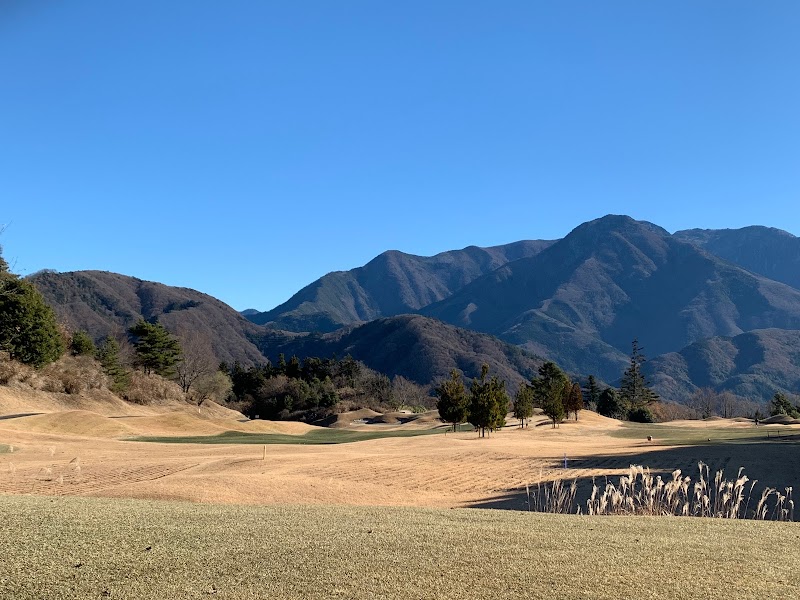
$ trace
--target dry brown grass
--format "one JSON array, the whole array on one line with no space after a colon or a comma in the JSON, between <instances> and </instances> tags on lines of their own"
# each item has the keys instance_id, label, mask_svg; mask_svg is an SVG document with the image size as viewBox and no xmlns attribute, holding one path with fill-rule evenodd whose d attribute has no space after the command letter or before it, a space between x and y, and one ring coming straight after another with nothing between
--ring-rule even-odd
<instances>
[{"instance_id":1,"label":"dry brown grass","mask_svg":"<svg viewBox=\"0 0 800 600\"><path fill-rule=\"evenodd\" d=\"M792 487L787 487L784 494L769 486L763 490L755 506L751 508L752 493L757 482L749 479L740 467L736 480L725 480L723 469L717 471L712 482L708 465L700 462L698 480L693 484L690 476L683 476L679 469L673 471L671 479L663 479L660 475L654 476L648 468L632 465L627 474L620 477L618 486L608 482L602 490L594 485L591 497L587 503L587 513L591 515L621 515L686 516L734 519L750 518L762 520L793 521Z\"/></svg>"},{"instance_id":2,"label":"dry brown grass","mask_svg":"<svg viewBox=\"0 0 800 600\"><path fill-rule=\"evenodd\" d=\"M4 542L0 580L0 597L17 599L128 598L328 599L467 598L650 598L654 599L735 598L747 599L794 598L800 583L800 547L793 541L800 531L796 524L700 519L665 519L622 517L582 517L498 511L414 509L328 506L223 506L143 501L68 498L0 497L0 537Z\"/></svg>"},{"instance_id":3,"label":"dry brown grass","mask_svg":"<svg viewBox=\"0 0 800 600\"><path fill-rule=\"evenodd\" d=\"M106 388L108 382L98 363L90 357L84 356L65 356L39 370L15 361L9 360L7 354L0 357L0 385L22 387L52 393L61 393L76 395L86 391Z\"/></svg>"},{"instance_id":4,"label":"dry brown grass","mask_svg":"<svg viewBox=\"0 0 800 600\"><path fill-rule=\"evenodd\" d=\"M126 400L135 404L146 405L154 403L182 402L186 402L186 397L178 384L155 375L148 375L136 370L131 376L131 383L124 395Z\"/></svg>"},{"instance_id":5,"label":"dry brown grass","mask_svg":"<svg viewBox=\"0 0 800 600\"><path fill-rule=\"evenodd\" d=\"M0 352L0 385L9 385L17 383L27 383L33 379L36 371L31 367L10 359L8 353L4 352Z\"/></svg>"}]
</instances>

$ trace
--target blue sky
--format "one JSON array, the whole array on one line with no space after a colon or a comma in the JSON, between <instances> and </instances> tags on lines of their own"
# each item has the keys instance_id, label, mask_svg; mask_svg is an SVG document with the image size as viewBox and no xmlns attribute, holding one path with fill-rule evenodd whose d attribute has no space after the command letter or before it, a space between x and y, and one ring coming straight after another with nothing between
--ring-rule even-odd
<instances>
[{"instance_id":1,"label":"blue sky","mask_svg":"<svg viewBox=\"0 0 800 600\"><path fill-rule=\"evenodd\" d=\"M614 212L652 221L672 231L692 227L717 228L764 224L800 234L800 2L729 1L389 2L150 1L8 0L0 3L0 222L8 225L0 240L15 271L101 269L192 288L217 296L236 308L269 309L326 272L354 268L388 248L424 255L469 245L493 245L524 239L561 237L583 221Z\"/></svg>"}]
</instances>

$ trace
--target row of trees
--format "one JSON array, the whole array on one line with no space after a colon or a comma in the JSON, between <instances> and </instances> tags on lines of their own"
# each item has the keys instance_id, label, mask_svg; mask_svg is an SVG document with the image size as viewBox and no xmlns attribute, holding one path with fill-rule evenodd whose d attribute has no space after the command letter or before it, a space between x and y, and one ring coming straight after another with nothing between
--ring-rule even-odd
<instances>
[{"instance_id":1,"label":"row of trees","mask_svg":"<svg viewBox=\"0 0 800 600\"><path fill-rule=\"evenodd\" d=\"M506 391L506 383L495 376L488 377L488 365L483 364L480 378L472 379L468 393L459 372L453 369L449 378L436 387L435 392L438 398L437 407L442 420L452 424L455 431L459 424L467 422L480 431L481 437L504 426L510 404L515 418L519 419L521 428L525 426L525 421L534 415L534 408L540 408L552 421L554 428L570 413L574 413L576 421L584 405L580 386L570 380L564 372L553 362L546 362L540 368L536 377L519 388L512 403Z\"/></svg>"},{"instance_id":2,"label":"row of trees","mask_svg":"<svg viewBox=\"0 0 800 600\"><path fill-rule=\"evenodd\" d=\"M504 426L510 400L505 388L505 382L494 376L488 377L489 365L483 364L481 372L481 376L472 380L468 394L460 373L456 370L451 371L450 379L444 381L434 390L438 398L437 406L441 420L452 424L454 432L459 424L468 422L480 431L481 438L489 431L494 431Z\"/></svg>"},{"instance_id":3,"label":"row of trees","mask_svg":"<svg viewBox=\"0 0 800 600\"><path fill-rule=\"evenodd\" d=\"M525 427L525 421L532 416L536 407L550 419L554 428L572 413L577 422L580 412L587 403L601 414L615 418L646 422L654 420L648 407L660 398L651 390L642 370L644 356L638 342L634 340L630 364L623 374L619 390L609 387L601 390L594 377L589 376L585 391L553 362L545 362L538 370L537 376L521 386L515 395L511 408L521 427ZM505 382L493 377L487 380L488 366L483 364L481 378L473 380L468 394L458 371L452 371L449 379L442 382L435 390L438 400L437 407L443 421L453 424L454 429L461 423L468 422L480 430L482 435L503 426L511 402L505 391Z\"/></svg>"}]
</instances>

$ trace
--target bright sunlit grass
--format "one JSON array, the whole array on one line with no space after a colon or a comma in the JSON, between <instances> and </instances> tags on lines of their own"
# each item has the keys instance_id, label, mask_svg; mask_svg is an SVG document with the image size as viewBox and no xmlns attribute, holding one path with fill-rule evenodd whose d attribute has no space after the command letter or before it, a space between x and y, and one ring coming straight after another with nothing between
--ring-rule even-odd
<instances>
[{"instance_id":1,"label":"bright sunlit grass","mask_svg":"<svg viewBox=\"0 0 800 600\"><path fill-rule=\"evenodd\" d=\"M37 598L253 598L455 598L730 598L733 589L737 598L793 598L800 583L800 525L790 523L635 517L584 517L484 510L440 510L322 506L240 506L76 498L0 497L0 539L4 539L0 575L0 596L22 600Z\"/></svg>"}]
</instances>

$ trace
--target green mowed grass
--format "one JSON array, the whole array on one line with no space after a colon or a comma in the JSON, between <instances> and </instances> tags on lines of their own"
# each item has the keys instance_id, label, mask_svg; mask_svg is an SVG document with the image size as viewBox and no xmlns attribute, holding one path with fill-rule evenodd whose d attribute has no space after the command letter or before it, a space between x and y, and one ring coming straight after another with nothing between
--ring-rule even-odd
<instances>
[{"instance_id":1,"label":"green mowed grass","mask_svg":"<svg viewBox=\"0 0 800 600\"><path fill-rule=\"evenodd\" d=\"M470 509L448 510L322 506L234 506L67 497L61 498L0 496L0 597L17 599L116 598L199 598L207 596L232 599L413 598L685 598L796 598L800 582L800 524L680 518L586 517Z\"/></svg>"},{"instance_id":2,"label":"green mowed grass","mask_svg":"<svg viewBox=\"0 0 800 600\"><path fill-rule=\"evenodd\" d=\"M673 426L667 423L661 424L647 424L625 423L622 428L610 432L611 437L645 440L649 434L653 437L653 444L659 446L668 446L699 445L734 443L757 443L761 441L768 443L782 442L795 443L800 442L800 431L793 429L781 429L776 426L754 426L745 428L715 427L712 423L705 427L685 427Z\"/></svg>"},{"instance_id":3,"label":"green mowed grass","mask_svg":"<svg viewBox=\"0 0 800 600\"><path fill-rule=\"evenodd\" d=\"M167 443L214 444L296 444L321 445L347 443L391 437L412 437L435 434L443 434L452 429L444 426L434 428L418 430L358 431L330 428L323 428L299 435L264 433L226 432L221 434L201 436L142 436L128 439L128 441ZM461 427L460 431L472 431L472 427L468 425L468 429Z\"/></svg>"}]
</instances>

